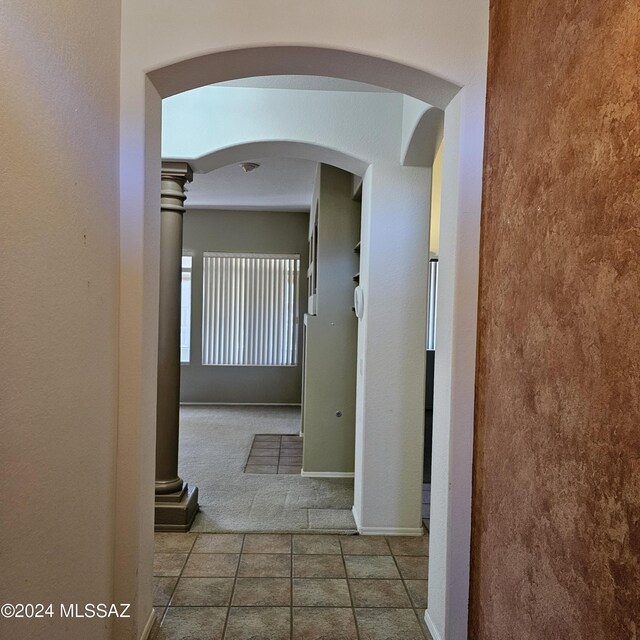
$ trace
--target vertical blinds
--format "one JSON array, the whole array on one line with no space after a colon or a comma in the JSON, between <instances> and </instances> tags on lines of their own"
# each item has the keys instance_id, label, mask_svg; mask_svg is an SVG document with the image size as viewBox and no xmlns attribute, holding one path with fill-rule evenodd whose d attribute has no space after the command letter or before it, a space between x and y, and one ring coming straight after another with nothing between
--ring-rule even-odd
<instances>
[{"instance_id":1,"label":"vertical blinds","mask_svg":"<svg viewBox=\"0 0 640 640\"><path fill-rule=\"evenodd\" d=\"M186 363L190 362L191 312L192 256L182 256L181 306L180 345L180 361Z\"/></svg>"},{"instance_id":2,"label":"vertical blinds","mask_svg":"<svg viewBox=\"0 0 640 640\"><path fill-rule=\"evenodd\" d=\"M205 253L203 268L203 365L256 365L289 366L297 364L298 326L298 289L300 262L299 255L282 255Z\"/></svg>"}]
</instances>

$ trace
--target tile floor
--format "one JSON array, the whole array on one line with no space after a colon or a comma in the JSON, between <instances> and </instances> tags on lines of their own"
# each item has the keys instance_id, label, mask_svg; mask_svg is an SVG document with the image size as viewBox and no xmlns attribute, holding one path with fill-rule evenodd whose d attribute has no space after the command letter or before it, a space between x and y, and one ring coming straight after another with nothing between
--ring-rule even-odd
<instances>
[{"instance_id":1,"label":"tile floor","mask_svg":"<svg viewBox=\"0 0 640 640\"><path fill-rule=\"evenodd\" d=\"M152 640L422 640L430 638L423 622L427 593L428 534L423 537L395 537L292 534L200 534L157 533L155 538L154 605L158 620Z\"/></svg>"},{"instance_id":2,"label":"tile floor","mask_svg":"<svg viewBox=\"0 0 640 640\"><path fill-rule=\"evenodd\" d=\"M244 471L245 473L264 474L300 474L302 467L302 455L303 439L298 435L256 434L254 438Z\"/></svg>"}]
</instances>

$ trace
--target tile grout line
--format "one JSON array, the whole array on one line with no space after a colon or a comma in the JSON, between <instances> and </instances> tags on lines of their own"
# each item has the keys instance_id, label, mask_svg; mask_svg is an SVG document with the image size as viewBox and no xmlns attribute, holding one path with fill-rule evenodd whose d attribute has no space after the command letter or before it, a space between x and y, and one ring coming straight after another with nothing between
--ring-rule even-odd
<instances>
[{"instance_id":1,"label":"tile grout line","mask_svg":"<svg viewBox=\"0 0 640 640\"><path fill-rule=\"evenodd\" d=\"M191 556L191 552L198 538L199 533L193 540L191 547L187 552L187 556L177 577L176 583L174 585L166 605L163 606L162 618L156 618L157 622L156 630L152 632L150 640L154 640L160 632L160 628L164 620L167 616L167 612L171 606L171 601L172 601L181 578L188 561ZM154 575L154 578L172 578L176 576L158 576ZM154 558L155 558L156 552L155 547L153 551ZM153 603L151 605L152 609L156 609ZM155 546L155 539L154 541L154 548ZM164 553L160 551L157 553Z\"/></svg>"},{"instance_id":2,"label":"tile grout line","mask_svg":"<svg viewBox=\"0 0 640 640\"><path fill-rule=\"evenodd\" d=\"M280 469L282 458L290 456L293 453L301 453L301 449L299 452L296 447L285 447L283 437L290 434L254 434L249 453L245 464L243 468L243 473L255 474L278 475L299 475L299 473L286 472L281 474ZM256 438L261 435L265 435L279 438L278 446L273 448L267 448L267 450L277 452L277 459L275 464L264 464L262 465L258 462L248 462L252 456L252 452L256 446ZM247 467L256 465L269 467L276 470L273 474L271 471L251 471L247 472ZM297 465L281 465L284 466L298 466ZM300 472L302 467L300 462Z\"/></svg>"},{"instance_id":3,"label":"tile grout line","mask_svg":"<svg viewBox=\"0 0 640 640\"><path fill-rule=\"evenodd\" d=\"M229 597L229 601L227 606L227 610L221 638L224 640L224 636L225 637L229 619L233 597L235 595L235 591L241 558L243 553L246 538L246 534L242 534L242 539L238 556L238 560L235 571L231 592Z\"/></svg>"},{"instance_id":4,"label":"tile grout line","mask_svg":"<svg viewBox=\"0 0 640 640\"><path fill-rule=\"evenodd\" d=\"M289 549L290 553L290 640L294 640L293 631L293 575L294 571L293 566L293 533L290 536L290 545Z\"/></svg>"},{"instance_id":5,"label":"tile grout line","mask_svg":"<svg viewBox=\"0 0 640 640\"><path fill-rule=\"evenodd\" d=\"M405 579L398 563L395 555L386 537L384 537L390 549L393 560L396 567L400 576L406 594L409 599L410 604L413 612L415 616L421 632L423 638L426 638L420 619L417 609L413 600L410 592L406 584ZM403 556L406 557L418 557L416 556Z\"/></svg>"},{"instance_id":6,"label":"tile grout line","mask_svg":"<svg viewBox=\"0 0 640 640\"><path fill-rule=\"evenodd\" d=\"M351 604L351 609L355 627L356 633L356 639L359 640L360 636L359 628L357 619L353 597L351 590L350 582L347 570L341 538L338 538L338 543L340 548L340 552L345 573L345 578Z\"/></svg>"},{"instance_id":7,"label":"tile grout line","mask_svg":"<svg viewBox=\"0 0 640 640\"><path fill-rule=\"evenodd\" d=\"M194 539L191 546L184 563L177 577L177 579L166 605L164 606L164 610L162 616L158 621L157 632L159 633L160 626L162 625L169 609L172 606L171 603L174 596L183 573L190 558L196 541L199 536L199 533ZM156 577L163 577L161 576L153 576ZM155 555L155 549L154 551L154 557Z\"/></svg>"}]
</instances>

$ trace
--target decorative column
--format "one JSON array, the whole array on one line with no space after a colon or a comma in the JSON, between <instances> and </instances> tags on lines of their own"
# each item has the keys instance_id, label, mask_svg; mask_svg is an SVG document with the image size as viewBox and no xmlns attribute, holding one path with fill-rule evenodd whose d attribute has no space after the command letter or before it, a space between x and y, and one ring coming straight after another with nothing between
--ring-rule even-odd
<instances>
[{"instance_id":1,"label":"decorative column","mask_svg":"<svg viewBox=\"0 0 640 640\"><path fill-rule=\"evenodd\" d=\"M186 162L163 162L161 181L161 212L159 325L157 391L157 421L156 442L155 531L188 531L198 510L198 488L184 483L178 474L179 412L180 390L180 338L182 247L184 202L186 198L184 185L192 180L192 169Z\"/></svg>"}]
</instances>

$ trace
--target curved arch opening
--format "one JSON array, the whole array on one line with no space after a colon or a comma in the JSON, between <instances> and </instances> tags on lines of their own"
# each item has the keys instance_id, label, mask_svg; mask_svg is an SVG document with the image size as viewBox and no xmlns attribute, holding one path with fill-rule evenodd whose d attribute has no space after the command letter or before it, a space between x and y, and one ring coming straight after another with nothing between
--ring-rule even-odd
<instances>
[{"instance_id":1,"label":"curved arch opening","mask_svg":"<svg viewBox=\"0 0 640 640\"><path fill-rule=\"evenodd\" d=\"M409 147L416 159L412 166L426 167L431 165L416 150L425 146L435 146L435 140L442 132L443 110L459 92L460 87L433 74L393 61L341 50L316 47L274 46L217 51L181 61L150 71L147 75L162 98L221 82L259 76L296 75L331 77L374 85L417 99L431 105L416 124L411 133ZM310 160L334 166L361 177L367 172L372 162L325 146L297 140L261 140L223 148L189 161L197 173L205 173L249 159L265 157L290 157ZM399 148L395 162L400 166L404 158ZM419 287L426 286L426 281L414 283Z\"/></svg>"},{"instance_id":2,"label":"curved arch opening","mask_svg":"<svg viewBox=\"0 0 640 640\"><path fill-rule=\"evenodd\" d=\"M441 109L435 108L429 108L422 115L415 125L408 139L403 155L403 165L408 166L417 166L430 167L433 165L437 150L443 139L444 127L444 113Z\"/></svg>"},{"instance_id":3,"label":"curved arch opening","mask_svg":"<svg viewBox=\"0 0 640 640\"><path fill-rule=\"evenodd\" d=\"M224 148L188 161L196 173L207 173L231 164L234 164L251 159L278 158L290 158L311 161L330 165L359 176L363 176L369 164L365 160L322 145L296 141L262 140Z\"/></svg>"},{"instance_id":4,"label":"curved arch opening","mask_svg":"<svg viewBox=\"0 0 640 640\"><path fill-rule=\"evenodd\" d=\"M397 144L385 154L371 154L365 159L348 153L350 147L357 149L358 145L340 144L344 141L326 137L342 149L308 141L280 139L256 140L216 149L212 152L189 160L196 172L205 173L246 160L257 160L262 157L290 157L304 159L337 167L357 176L363 177L371 165L379 163L380 171L386 165L401 169L400 152L402 137L402 121L404 113L404 95L430 95L432 101L434 87L440 92L439 99L446 88L449 93L447 101L458 88L416 70L400 65L346 52L314 48L271 47L249 50L217 53L175 64L162 70L151 72L149 76L163 96L169 97L181 90L193 89L194 85L209 86L223 80L261 75L296 75L334 77L381 86L394 92L395 105L393 110L384 112L386 119L377 110L378 122L366 124L369 128L363 138L380 136L385 123L393 122L391 128ZM395 206L385 206L386 214L379 212L375 215L389 217L383 222L376 223L386 229L377 233L386 233L389 239L394 235L389 230L390 218L402 211L403 206L413 210L415 205L402 201L406 198L420 199L424 195L416 183L421 181L425 187L430 177L426 171L419 179L416 175L406 182L400 171L389 178L396 184L383 187L380 195L376 195L374 199L382 199L387 190L397 190ZM396 510L382 517L379 527L399 528L406 532L420 532L422 524L420 510L404 505L400 511ZM406 221L412 230L408 235L428 237L428 229L421 226L417 220L428 216L429 205L426 200L416 207L420 212ZM424 401L420 395L413 392L404 393L394 390L395 398L401 395L417 408L412 421L415 425L424 411ZM366 257L365 266L369 268L368 256L373 255L373 264L384 264L388 258L385 250L370 251L367 245L364 253ZM401 299L408 294L409 285L406 279L403 283L399 282L393 295ZM214 117L226 103L222 100L200 111ZM422 432L411 434L414 451L422 450ZM419 272L414 271L415 279L414 286L426 293L426 277L422 281ZM372 529L375 517L371 516L357 525L361 531ZM417 484L422 485L422 459L414 467ZM407 240L398 238L396 255L404 255L403 245ZM404 376L396 375L395 385L409 385ZM377 276L368 283L366 276L361 283L364 287L376 285ZM420 349L419 340L410 339L414 353ZM216 66L224 66L226 75L217 75ZM424 375L424 363L416 369L415 375ZM390 325L389 330L400 335L403 331L398 323L395 332ZM265 73L265 60L271 60L269 73ZM353 112L350 116L356 123L359 114ZM245 114L241 102L236 113ZM420 104L422 109L429 107L416 99L413 103ZM258 98L247 98L249 104L255 104ZM428 245L421 259L428 259ZM353 246L361 243L353 242L348 252L353 255ZM365 483L356 476L356 485ZM395 468L392 475L403 476ZM397 274L405 269L401 267L393 271ZM408 486L405 478L397 482ZM396 487L389 492L401 494ZM283 115L279 114L274 119L277 123ZM417 86L418 77L422 78L422 84ZM419 334L421 330L416 326L415 336ZM419 311L415 317L415 322L419 322ZM358 351L367 349L358 344ZM411 511L415 512L413 517L406 515ZM301 61L313 63L302 66ZM365 394L360 388L356 394ZM363 185L363 192L370 188ZM266 124L271 124L267 115ZM264 135L269 135L267 126ZM353 273L347 281L354 279ZM405 190L410 196L402 195ZM343 115L337 112L335 118ZM196 80L195 72L200 74ZM321 133L316 139L322 139ZM415 251L415 244L410 250ZM372 421L372 415L367 420Z\"/></svg>"},{"instance_id":5,"label":"curved arch opening","mask_svg":"<svg viewBox=\"0 0 640 640\"><path fill-rule=\"evenodd\" d=\"M121 170L126 186L122 193L122 232L124 261L132 259L132 278L121 286L121 299L132 313L122 315L123 335L138 335L140 327L150 328L153 337L152 319L157 317L157 296L151 287L142 287L157 268L157 222L155 218L159 200L160 99L210 84L249 77L277 75L315 75L368 83L408 95L447 111L446 132L450 152L442 189L448 192L448 264L441 269L449 289L446 309L452 326L440 344L439 368L446 374L441 388L444 424L440 442L445 475L440 479L443 522L429 538L434 562L430 563L428 626L434 632L455 613L457 628L465 628L468 591L468 545L470 518L467 495L471 480L470 467L450 471L449 460L467 459L473 438L469 428L473 411L473 385L477 267L473 263L477 247L483 129L484 75L477 84L460 86L427 69L413 67L390 59L336 48L289 46L259 46L215 51L213 45L206 53L145 70L146 88L142 88L140 71L124 72L131 84L125 86L122 103L127 108L133 137L122 141ZM138 384L139 363L149 364L153 350L147 337L142 347L132 343L134 352L122 368L121 388ZM149 440L148 427L152 422L146 389L140 389L122 414L138 420L141 440ZM124 503L118 526L128 535L130 517L138 504L146 508L148 495L143 490ZM123 468L134 468L139 457L122 452L118 464ZM128 576L124 574L118 578L129 592ZM470 70L469 82L478 80L476 72ZM429 623L431 609L437 624Z\"/></svg>"},{"instance_id":6,"label":"curved arch opening","mask_svg":"<svg viewBox=\"0 0 640 640\"><path fill-rule=\"evenodd\" d=\"M174 63L151 71L147 74L162 98L210 84L249 77L279 75L312 75L352 80L382 87L417 98L442 109L446 107L461 88L449 81L435 75L398 62L343 50L318 47L271 46L217 51Z\"/></svg>"}]
</instances>

